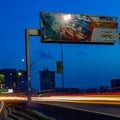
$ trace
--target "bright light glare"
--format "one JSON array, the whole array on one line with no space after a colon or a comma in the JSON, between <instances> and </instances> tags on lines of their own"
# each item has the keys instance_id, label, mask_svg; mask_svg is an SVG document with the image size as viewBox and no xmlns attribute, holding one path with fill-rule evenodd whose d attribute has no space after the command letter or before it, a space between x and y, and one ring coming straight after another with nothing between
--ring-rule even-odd
<instances>
[{"instance_id":1,"label":"bright light glare","mask_svg":"<svg viewBox=\"0 0 120 120\"><path fill-rule=\"evenodd\" d=\"M9 96L2 96L1 95L0 100L27 100L27 97L21 97L15 96L17 97Z\"/></svg>"},{"instance_id":2,"label":"bright light glare","mask_svg":"<svg viewBox=\"0 0 120 120\"><path fill-rule=\"evenodd\" d=\"M71 19L71 15L69 14L64 16L64 20L67 21Z\"/></svg>"}]
</instances>

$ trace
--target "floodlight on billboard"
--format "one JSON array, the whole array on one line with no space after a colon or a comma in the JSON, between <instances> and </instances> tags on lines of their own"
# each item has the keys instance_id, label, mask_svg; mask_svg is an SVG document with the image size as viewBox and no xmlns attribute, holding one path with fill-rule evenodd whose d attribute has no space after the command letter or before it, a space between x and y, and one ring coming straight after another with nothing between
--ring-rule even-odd
<instances>
[{"instance_id":1,"label":"floodlight on billboard","mask_svg":"<svg viewBox=\"0 0 120 120\"><path fill-rule=\"evenodd\" d=\"M64 42L71 43L113 43L118 41L118 17L102 16L93 16L77 14L69 14L57 13L45 12L41 12L40 15L41 23L40 21L41 27L41 41L44 42L61 42L66 43Z\"/></svg>"}]
</instances>

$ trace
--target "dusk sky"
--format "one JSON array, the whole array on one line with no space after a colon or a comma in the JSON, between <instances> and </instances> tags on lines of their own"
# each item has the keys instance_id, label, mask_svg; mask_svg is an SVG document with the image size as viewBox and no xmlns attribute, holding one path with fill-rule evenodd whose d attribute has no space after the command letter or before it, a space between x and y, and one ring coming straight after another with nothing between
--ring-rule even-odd
<instances>
[{"instance_id":1,"label":"dusk sky","mask_svg":"<svg viewBox=\"0 0 120 120\"><path fill-rule=\"evenodd\" d=\"M8 68L25 69L25 62L20 61L25 58L25 29L29 28L32 29L40 29L40 12L55 12L64 13L83 14L87 15L106 16L117 16L120 24L120 10L119 3L120 5L120 0L68 0L42 0L44 1L38 0L1 0L0 3L0 69ZM118 42L113 45L109 45L75 44L63 44L64 64L64 75L65 87L89 88L90 87L110 86L110 79L116 79L120 78L120 43ZM49 70L56 71L56 61L61 60L61 48L60 44L41 43L41 39L38 35L38 37L30 37L31 71L31 79L32 87L36 89L40 89L40 80L39 76L38 71L43 70L45 65L46 69L48 67ZM56 87L61 87L61 75L56 73ZM120 27L119 30L120 33Z\"/></svg>"}]
</instances>

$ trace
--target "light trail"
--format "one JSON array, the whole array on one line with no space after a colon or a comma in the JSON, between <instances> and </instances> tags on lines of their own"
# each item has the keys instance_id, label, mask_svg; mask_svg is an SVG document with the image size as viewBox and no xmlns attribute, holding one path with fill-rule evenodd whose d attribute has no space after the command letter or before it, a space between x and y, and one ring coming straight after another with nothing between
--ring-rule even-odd
<instances>
[{"instance_id":1,"label":"light trail","mask_svg":"<svg viewBox=\"0 0 120 120\"><path fill-rule=\"evenodd\" d=\"M120 99L120 95L113 95L108 94L110 95L59 95L43 96L37 96L31 97L32 102L29 102L31 103L27 105L33 106L37 104L35 103L46 104L51 105L59 107L67 108L75 110L79 110L87 112L101 114L111 116L120 117L119 113ZM27 96L0 96L0 100L7 100L11 101L16 100L16 101L21 100L24 102L25 101L27 101ZM32 103L34 104L31 104ZM78 104L75 104L76 103ZM119 107L116 107L117 106Z\"/></svg>"},{"instance_id":2,"label":"light trail","mask_svg":"<svg viewBox=\"0 0 120 120\"><path fill-rule=\"evenodd\" d=\"M45 101L49 102L47 101L63 102L67 102L82 103L88 103L103 104L120 104L120 95L92 95L94 96L90 95L89 96L85 95L87 96L57 96L43 97L32 97L32 100L35 101Z\"/></svg>"},{"instance_id":3,"label":"light trail","mask_svg":"<svg viewBox=\"0 0 120 120\"><path fill-rule=\"evenodd\" d=\"M27 97L14 96L0 96L0 100L4 100L2 101L7 100L27 100Z\"/></svg>"},{"instance_id":4,"label":"light trail","mask_svg":"<svg viewBox=\"0 0 120 120\"><path fill-rule=\"evenodd\" d=\"M35 97L31 97L32 101L40 101L49 102L47 101L51 102L49 101L54 102L66 102L81 103L87 103L102 104L119 104L120 106L120 95L75 95L77 96L73 95L59 95L57 96L47 96L49 97L45 96L47 97L39 96ZM17 100L15 101L20 100L27 101L27 96L0 96L0 100Z\"/></svg>"}]
</instances>

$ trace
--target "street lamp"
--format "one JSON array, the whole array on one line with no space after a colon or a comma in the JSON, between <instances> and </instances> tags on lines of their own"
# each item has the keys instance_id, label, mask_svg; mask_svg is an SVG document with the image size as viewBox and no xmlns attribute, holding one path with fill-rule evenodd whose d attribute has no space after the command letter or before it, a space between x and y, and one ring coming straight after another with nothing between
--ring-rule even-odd
<instances>
[{"instance_id":1,"label":"street lamp","mask_svg":"<svg viewBox=\"0 0 120 120\"><path fill-rule=\"evenodd\" d=\"M24 62L25 61L22 57L21 61Z\"/></svg>"},{"instance_id":2,"label":"street lamp","mask_svg":"<svg viewBox=\"0 0 120 120\"><path fill-rule=\"evenodd\" d=\"M20 77L22 76L22 72L20 71L16 74Z\"/></svg>"},{"instance_id":3,"label":"street lamp","mask_svg":"<svg viewBox=\"0 0 120 120\"><path fill-rule=\"evenodd\" d=\"M30 29L26 29L25 32L25 42L26 56L26 69L27 73L28 87L28 95L27 98L29 103L31 100L31 76L30 65L31 67L30 62L30 42L29 37L32 36L40 36L41 32L40 34L40 30L35 30L37 29L34 30Z\"/></svg>"}]
</instances>

